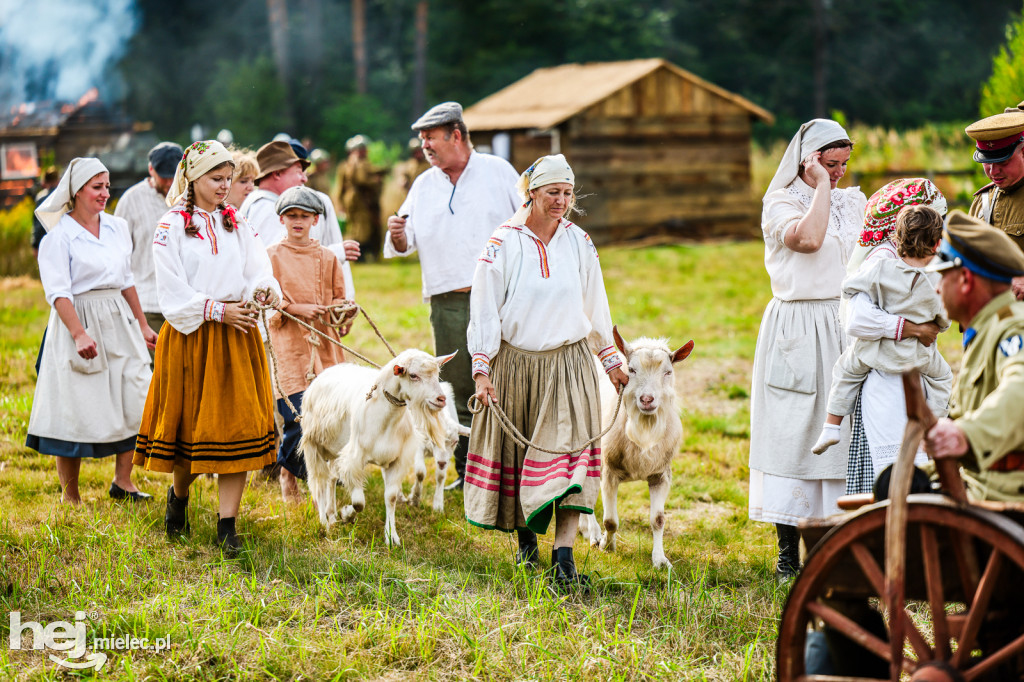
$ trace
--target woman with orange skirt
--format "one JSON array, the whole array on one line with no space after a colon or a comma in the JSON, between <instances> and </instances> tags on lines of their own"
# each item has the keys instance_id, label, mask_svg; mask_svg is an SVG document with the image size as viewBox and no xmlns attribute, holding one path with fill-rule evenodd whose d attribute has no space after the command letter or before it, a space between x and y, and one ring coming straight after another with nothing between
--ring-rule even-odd
<instances>
[{"instance_id":1,"label":"woman with orange skirt","mask_svg":"<svg viewBox=\"0 0 1024 682\"><path fill-rule=\"evenodd\" d=\"M256 328L256 313L244 306L246 300L266 297L255 290L268 288L274 305L281 294L264 248L255 231L224 201L230 187L234 163L231 154L217 141L195 142L184 154L167 197L172 208L157 225L153 246L159 303L166 320L157 343L154 372L141 423L134 461L149 470L173 473L173 485L168 489L165 525L169 538L190 533L187 511L190 484L202 473L218 473L219 503L217 542L229 554L236 554L242 546L234 528L247 473L276 461L272 390L262 340Z\"/></svg>"}]
</instances>

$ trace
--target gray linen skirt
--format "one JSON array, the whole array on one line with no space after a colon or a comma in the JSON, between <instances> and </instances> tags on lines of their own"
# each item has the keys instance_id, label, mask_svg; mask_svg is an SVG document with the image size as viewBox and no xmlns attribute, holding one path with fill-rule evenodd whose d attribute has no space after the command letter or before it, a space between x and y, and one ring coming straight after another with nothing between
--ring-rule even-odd
<instances>
[{"instance_id":1,"label":"gray linen skirt","mask_svg":"<svg viewBox=\"0 0 1024 682\"><path fill-rule=\"evenodd\" d=\"M75 457L103 456L133 450L152 374L149 355L137 321L119 289L89 291L74 296L74 308L88 335L96 342L98 356L87 361L77 354L75 341L55 310L51 309L28 428L27 445L45 454Z\"/></svg>"},{"instance_id":2,"label":"gray linen skirt","mask_svg":"<svg viewBox=\"0 0 1024 682\"><path fill-rule=\"evenodd\" d=\"M465 513L469 522L480 527L508 531L527 527L537 533L545 533L556 507L592 513L600 487L600 440L578 453L555 455L517 445L504 431L490 410L486 409L474 416L465 477ZM601 430L601 410L598 377L594 361L585 340L540 353L525 351L503 342L491 364L491 379L495 386L499 404L511 421L529 440L550 450L565 450L590 439Z\"/></svg>"}]
</instances>

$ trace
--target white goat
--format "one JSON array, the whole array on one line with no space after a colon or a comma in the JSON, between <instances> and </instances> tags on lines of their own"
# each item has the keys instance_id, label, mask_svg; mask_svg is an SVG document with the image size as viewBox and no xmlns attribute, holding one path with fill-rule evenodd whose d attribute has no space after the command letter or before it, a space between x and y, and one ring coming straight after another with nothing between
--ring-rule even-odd
<instances>
[{"instance_id":1,"label":"white goat","mask_svg":"<svg viewBox=\"0 0 1024 682\"><path fill-rule=\"evenodd\" d=\"M469 428L459 424L453 389L449 382L440 382L447 401L442 416L445 426L445 447L438 448L429 437L423 436L423 446L417 452L414 464L415 481L407 501L412 505L418 505L422 496L423 482L426 476L426 457L432 457L435 462L435 489L432 501L432 507L435 512L444 513L444 500L443 491L447 470L460 436L468 437L471 433ZM400 499L406 500L403 494Z\"/></svg>"},{"instance_id":2,"label":"white goat","mask_svg":"<svg viewBox=\"0 0 1024 682\"><path fill-rule=\"evenodd\" d=\"M442 414L448 399L442 390L438 376L440 367L455 355L435 357L418 350L405 350L379 371L347 363L328 368L313 380L303 397L301 450L306 463L310 492L316 502L322 524L328 528L336 519L335 484L339 479L351 495L351 504L341 509L341 520L348 523L365 505L364 487L367 476L366 465L375 464L383 468L386 517L385 540L389 545L400 545L395 523L395 508L402 482L426 437L440 449L445 445L446 429Z\"/></svg>"},{"instance_id":3,"label":"white goat","mask_svg":"<svg viewBox=\"0 0 1024 682\"><path fill-rule=\"evenodd\" d=\"M602 442L602 479L601 484L605 531L603 535L594 515L588 515L581 519L581 532L604 551L615 551L615 534L619 527L617 508L617 489L621 482L646 480L649 486L650 504L650 523L653 534L652 563L659 568L669 568L671 563L664 554L663 535L666 518L665 505L671 482L671 460L679 450L683 436L682 427L676 405L673 364L686 358L695 346L692 340L673 353L664 339L641 338L627 344L623 341L617 330L613 328L614 340L628 367L629 382L624 389L621 409L611 429ZM617 397L610 382L601 382L603 417L606 426L614 413Z\"/></svg>"}]
</instances>

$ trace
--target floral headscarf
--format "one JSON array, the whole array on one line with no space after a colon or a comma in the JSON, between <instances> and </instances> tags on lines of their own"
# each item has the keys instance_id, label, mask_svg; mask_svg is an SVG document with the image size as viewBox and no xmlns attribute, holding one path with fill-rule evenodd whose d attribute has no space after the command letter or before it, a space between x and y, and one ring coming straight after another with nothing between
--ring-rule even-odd
<instances>
[{"instance_id":1,"label":"floral headscarf","mask_svg":"<svg viewBox=\"0 0 1024 682\"><path fill-rule=\"evenodd\" d=\"M232 155L221 143L215 140L208 140L194 142L185 150L181 161L178 165L171 187L166 196L167 206L174 206L181 201L187 190L189 182L194 181L212 169L225 162L234 164Z\"/></svg>"},{"instance_id":2,"label":"floral headscarf","mask_svg":"<svg viewBox=\"0 0 1024 682\"><path fill-rule=\"evenodd\" d=\"M866 205L864 229L859 240L861 246L871 247L891 238L894 230L897 216L902 208L913 205L924 205L932 208L942 215L946 214L947 206L945 198L932 181L924 178L906 178L893 181L885 185L871 196Z\"/></svg>"}]
</instances>

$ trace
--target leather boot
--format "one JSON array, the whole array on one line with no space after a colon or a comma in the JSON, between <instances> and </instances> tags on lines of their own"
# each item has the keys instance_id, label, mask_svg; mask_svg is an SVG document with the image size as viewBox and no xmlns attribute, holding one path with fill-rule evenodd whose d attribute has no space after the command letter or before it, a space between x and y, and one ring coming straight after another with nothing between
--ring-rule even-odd
<instances>
[{"instance_id":1,"label":"leather boot","mask_svg":"<svg viewBox=\"0 0 1024 682\"><path fill-rule=\"evenodd\" d=\"M165 527L167 535L171 539L182 536L186 536L190 534L190 526L187 513L188 497L181 498L175 497L173 485L168 488L165 516Z\"/></svg>"},{"instance_id":2,"label":"leather boot","mask_svg":"<svg viewBox=\"0 0 1024 682\"><path fill-rule=\"evenodd\" d=\"M776 524L778 538L779 556L775 573L777 580L782 581L796 577L800 569L799 550L799 534L796 526L784 524Z\"/></svg>"},{"instance_id":3,"label":"leather boot","mask_svg":"<svg viewBox=\"0 0 1024 682\"><path fill-rule=\"evenodd\" d=\"M563 547L552 550L552 563L551 574L552 587L556 592L564 593L576 590L588 593L590 584L589 576L577 572L573 555L572 547Z\"/></svg>"},{"instance_id":4,"label":"leather boot","mask_svg":"<svg viewBox=\"0 0 1024 682\"><path fill-rule=\"evenodd\" d=\"M520 565L531 568L536 567L539 563L539 551L537 535L532 531L528 529L519 529L517 532L519 548L516 557L516 565Z\"/></svg>"},{"instance_id":5,"label":"leather boot","mask_svg":"<svg viewBox=\"0 0 1024 682\"><path fill-rule=\"evenodd\" d=\"M225 554L231 556L235 556L242 550L242 544L236 533L235 526L235 517L221 518L218 520L217 537L217 543Z\"/></svg>"}]
</instances>

